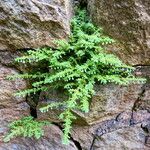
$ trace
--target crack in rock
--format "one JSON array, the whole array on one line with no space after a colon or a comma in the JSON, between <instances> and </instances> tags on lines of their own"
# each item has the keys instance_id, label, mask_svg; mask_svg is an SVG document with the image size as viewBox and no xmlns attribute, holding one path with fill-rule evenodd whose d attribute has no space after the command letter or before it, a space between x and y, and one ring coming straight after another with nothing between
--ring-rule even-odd
<instances>
[{"instance_id":1,"label":"crack in rock","mask_svg":"<svg viewBox=\"0 0 150 150\"><path fill-rule=\"evenodd\" d=\"M75 145L78 150L82 150L82 148L80 142L76 140L70 135L69 134L70 138L70 139ZM55 122L51 123L55 125L63 132L63 128L62 125Z\"/></svg>"},{"instance_id":2,"label":"crack in rock","mask_svg":"<svg viewBox=\"0 0 150 150\"><path fill-rule=\"evenodd\" d=\"M141 126L141 127L145 133L146 134L145 137L145 144L147 144L148 140L150 137L150 119L148 120L147 121L142 123Z\"/></svg>"},{"instance_id":3,"label":"crack in rock","mask_svg":"<svg viewBox=\"0 0 150 150\"><path fill-rule=\"evenodd\" d=\"M123 112L119 113L116 117L116 118L109 120L107 120L101 123L99 127L100 128L97 128L94 134L93 140L90 147L90 150L93 150L93 146L95 142L96 138L99 138L105 134L121 129L126 128L131 126L130 121L130 117L131 119L132 112ZM136 111L138 112L134 112L133 118L134 120L134 125L141 124L141 127L144 131L146 133L145 138L145 143L147 143L147 141L150 135L150 113L147 111ZM134 127L133 125L132 127Z\"/></svg>"}]
</instances>

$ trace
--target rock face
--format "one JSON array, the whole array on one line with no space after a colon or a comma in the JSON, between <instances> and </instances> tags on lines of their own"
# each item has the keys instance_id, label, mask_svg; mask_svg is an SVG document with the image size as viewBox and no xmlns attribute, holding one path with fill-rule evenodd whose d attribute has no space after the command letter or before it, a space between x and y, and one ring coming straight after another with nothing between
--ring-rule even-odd
<instances>
[{"instance_id":1,"label":"rock face","mask_svg":"<svg viewBox=\"0 0 150 150\"><path fill-rule=\"evenodd\" d=\"M126 149L133 150L139 149L150 150L150 139L148 138L150 134L150 129L146 129L142 128L142 123L145 127L150 126L150 105L149 101L150 93L149 89L150 86L149 81L147 83L139 85L132 85L124 87L125 86L118 86L112 85L102 86L98 85L95 87L96 93L93 97L90 107L90 112L86 114L80 112L74 111L78 118L75 123L72 129L71 135L74 140L80 143L80 147L84 150L113 150L117 149L122 150ZM59 110L51 110L47 113L41 114L39 111L38 114L39 118L47 119L48 118L55 122L59 122L62 120L56 120L56 119L61 111ZM138 66L135 72L136 76L150 77L150 66ZM61 92L57 92L56 91L48 95L50 99L46 102L43 101L42 104L52 101L61 100L64 98ZM149 122L146 124L145 126L145 122ZM40 101L39 105L42 103Z\"/></svg>"},{"instance_id":2,"label":"rock face","mask_svg":"<svg viewBox=\"0 0 150 150\"><path fill-rule=\"evenodd\" d=\"M23 80L9 81L4 78L10 74L17 74L25 69L27 69L13 63L13 59L22 53L21 49L35 48L50 45L48 46L53 46L53 40L58 39L67 38L69 34L69 22L72 11L71 0L2 0L0 2L0 96L0 150L74 150L122 150L126 149L131 150L150 150L150 122L150 85L149 81L145 84L122 86L111 85L103 86L99 85L95 86L96 93L91 101L90 112L85 114L85 113L74 111L78 118L75 123L71 133L70 144L66 146L61 144L61 140L62 132L60 128L60 122L57 118L62 110L51 110L47 113L42 114L39 110L41 104L64 99L63 91L55 91L51 94L47 93L43 93L48 99L40 98L39 107L33 109L35 114L37 109L37 115L38 119L45 119L49 118L55 124L44 128L45 134L41 139L37 140L30 138L26 138L18 137L13 139L8 143L3 143L3 138L8 130L7 125L12 121L30 113L27 100L32 107L37 105L29 102L31 96L29 99L17 97L13 95L17 90L21 90L27 88L27 83ZM150 78L150 50L150 2L145 0L108 1L100 0L88 0L88 9L93 20L98 25L103 26L105 32L119 41L114 47L110 47L110 51L116 54L125 62L136 65L138 64L135 74L138 76L142 76ZM86 0L78 0L78 4L85 5Z\"/></svg>"},{"instance_id":3,"label":"rock face","mask_svg":"<svg viewBox=\"0 0 150 150\"><path fill-rule=\"evenodd\" d=\"M137 99L142 91L141 89L143 85L135 85L123 86L119 86L113 84L111 85L102 86L100 85L95 86L95 89L96 93L93 97L91 101L89 113L83 113L79 111L75 111L73 110L76 115L78 116L77 123L78 124L84 124L88 125L95 124L97 121L104 120L109 117L111 117L123 111L130 110L132 110L134 104ZM43 119L44 117L45 119L49 118L50 120L60 122L57 119L61 111L62 110L50 110L46 113L40 113L42 112L38 111L38 116ZM52 93L48 95L48 99L44 99L46 100L44 101L39 102L39 108L42 107L43 103L47 103L46 104L53 101L62 101L62 99L65 99L62 94L58 91L56 92L52 92ZM44 96L47 96L45 95L47 94L43 93Z\"/></svg>"},{"instance_id":4,"label":"rock face","mask_svg":"<svg viewBox=\"0 0 150 150\"><path fill-rule=\"evenodd\" d=\"M122 150L126 149L133 150L139 150L137 149L149 150L150 146L150 139L147 138L149 133L147 134L141 127L141 123L150 119L150 114L146 111L138 111L134 113L134 124L130 124L130 121L132 112L128 111L130 112L124 112L109 120L104 120L106 121L98 123L95 125L82 127L80 126L75 126L72 130L72 137L79 142L83 150L117 150L115 149Z\"/></svg>"},{"instance_id":5,"label":"rock face","mask_svg":"<svg viewBox=\"0 0 150 150\"><path fill-rule=\"evenodd\" d=\"M143 1L139 0L133 0L119 1L111 0L113 1L97 0L88 0L88 7L91 17L95 24L99 25L104 28L104 31L119 42L115 47L110 47L110 50L114 53L118 55L123 61L133 65L146 64L150 64L150 2L146 0Z\"/></svg>"},{"instance_id":6,"label":"rock face","mask_svg":"<svg viewBox=\"0 0 150 150\"><path fill-rule=\"evenodd\" d=\"M100 140L101 139L96 140L93 146L93 150L114 150L118 149L123 150L123 149L134 150L142 149L143 150L148 150L150 147L144 145L145 140L144 133L141 128L137 126L138 127L129 127L125 129L121 129L113 132L114 133L109 133L100 138L102 139Z\"/></svg>"},{"instance_id":7,"label":"rock face","mask_svg":"<svg viewBox=\"0 0 150 150\"><path fill-rule=\"evenodd\" d=\"M0 142L2 142L2 138L4 134L6 134L8 123L16 119L18 119L25 115L29 115L29 107L25 101L25 98L22 98L14 96L14 93L18 91L18 90L25 89L26 87L26 82L22 80L10 81L9 81L5 79L7 75L16 74L18 74L18 71L15 69L8 67L0 65L0 102L0 138Z\"/></svg>"},{"instance_id":8,"label":"rock face","mask_svg":"<svg viewBox=\"0 0 150 150\"><path fill-rule=\"evenodd\" d=\"M43 46L51 46L54 39L58 39L65 38L69 35L69 22L71 15L71 1L69 0L35 0L28 0L24 1L20 0L10 0L12 1L1 0L0 3L0 50L12 50L28 48L35 48Z\"/></svg>"},{"instance_id":9,"label":"rock face","mask_svg":"<svg viewBox=\"0 0 150 150\"><path fill-rule=\"evenodd\" d=\"M72 140L69 145L63 145L61 141L62 133L62 131L55 125L48 126L44 128L45 133L43 138L42 136L42 138L38 140L29 138L24 138L20 137L12 139L9 143L4 143L3 140L4 136L6 135L8 131L8 124L14 120L22 118L21 117L30 115L29 106L26 102L26 98L23 98L14 96L14 93L18 91L18 90L22 90L26 88L27 86L26 82L23 80L18 80L12 81L5 79L7 75L18 74L19 72L18 70L14 68L13 59L15 57L19 54L15 53L13 53L6 51L1 51L0 54L0 84L0 136L0 150L32 150L36 149L39 150L43 149L44 150L74 150L78 150L77 146L76 146Z\"/></svg>"},{"instance_id":10,"label":"rock face","mask_svg":"<svg viewBox=\"0 0 150 150\"><path fill-rule=\"evenodd\" d=\"M57 126L52 126L45 129L45 136L38 141L34 139L27 139L19 137L5 144L3 141L3 137L7 134L8 128L8 124L14 120L21 118L23 116L30 115L29 106L26 101L26 98L22 98L14 96L14 93L27 87L27 83L23 80L19 80L11 81L4 79L8 75L17 74L25 69L21 66L17 65L13 62L15 58L23 52L19 49L25 50L29 48L35 48L45 46L53 46L53 40L58 39L62 39L67 38L70 32L70 19L72 15L72 0L28 0L24 1L20 0L12 0L10 1L6 0L2 0L0 3L0 92L1 96L0 97L0 150L19 150L36 149L55 150L53 149L62 150L77 150L76 145L72 142L67 146L61 144L61 140L62 132Z\"/></svg>"},{"instance_id":11,"label":"rock face","mask_svg":"<svg viewBox=\"0 0 150 150\"><path fill-rule=\"evenodd\" d=\"M104 86L100 85L96 85L95 88L96 93L95 94L92 99L90 105L90 109L89 113L83 113L78 111L74 111L74 113L79 117L76 121L77 124L88 125L94 124L97 122L102 121L109 118L110 117L114 116L123 111L132 110L134 106L136 101L138 101L137 103L136 105L142 105L138 104L139 102L143 102L143 108L144 110L147 106L148 108L149 92L149 88L144 85L146 84L132 84L128 86L120 86L112 84L108 85ZM44 99L40 98L43 100L39 103L39 109L43 104L44 103L48 103L54 101L62 101L62 99L65 99L60 91L55 92L57 91L47 94L42 94L47 97L48 95L48 99ZM50 120L59 122L61 120L57 120L58 117L61 111L59 110L48 110L50 111L45 114L44 112L44 114L39 111L38 112L38 116L43 119L44 118L49 118ZM136 74L141 74L139 75L144 76L143 74L146 70L150 70L150 68L146 67L146 69L141 70L140 67L137 70ZM144 93L143 92L144 88L146 88L146 89ZM143 96L143 100L141 100L142 95Z\"/></svg>"},{"instance_id":12,"label":"rock face","mask_svg":"<svg viewBox=\"0 0 150 150\"><path fill-rule=\"evenodd\" d=\"M84 113L78 112L74 112L82 118L82 119L79 119L79 122L83 119L84 120L88 123L86 124L94 124L99 121L105 120L107 118L114 116L119 113L123 111L130 110L132 110L134 103L138 98L140 94L142 85L130 85L126 87L122 86L111 85L103 86L98 85L98 86L95 87L96 94L93 96L90 107L90 112L86 114ZM136 90L136 91L134 90L135 88Z\"/></svg>"}]
</instances>

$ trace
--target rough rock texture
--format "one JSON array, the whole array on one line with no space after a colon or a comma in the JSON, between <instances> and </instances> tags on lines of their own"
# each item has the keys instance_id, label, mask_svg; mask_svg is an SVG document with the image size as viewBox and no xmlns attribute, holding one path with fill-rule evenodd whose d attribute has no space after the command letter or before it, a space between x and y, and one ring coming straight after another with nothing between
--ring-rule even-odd
<instances>
[{"instance_id":1,"label":"rough rock texture","mask_svg":"<svg viewBox=\"0 0 150 150\"><path fill-rule=\"evenodd\" d=\"M126 87L122 86L116 86L112 84L113 85L101 86L100 85L95 87L96 91L96 94L93 96L90 107L90 112L86 114L85 113L77 112L75 113L81 117L89 124L95 124L97 121L104 120L109 117L111 117L123 111L130 110L132 110L132 108L141 91L141 89L142 85L130 85ZM81 120L80 118L79 121Z\"/></svg>"},{"instance_id":2,"label":"rough rock texture","mask_svg":"<svg viewBox=\"0 0 150 150\"><path fill-rule=\"evenodd\" d=\"M8 130L8 124L12 121L18 119L22 117L30 114L28 105L26 102L25 98L17 97L13 95L13 94L19 90L22 90L26 88L26 83L24 80L20 80L10 81L5 79L7 75L18 74L19 72L15 69L13 67L12 58L18 54L12 54L8 52L3 52L1 56L0 57L0 62L4 65L0 65L0 96L1 94L0 101L0 150L35 150L33 149L39 150L43 149L44 150L69 150L67 149L74 150L78 150L75 144L74 144L71 140L69 145L63 145L61 141L62 131L57 126L53 125L49 127L45 127L44 132L45 130L45 135L39 140L27 138L20 138L22 137L15 138L8 143L4 143L3 141L3 137L7 134ZM7 67L10 66L12 67Z\"/></svg>"},{"instance_id":3,"label":"rough rock texture","mask_svg":"<svg viewBox=\"0 0 150 150\"><path fill-rule=\"evenodd\" d=\"M135 127L130 127L123 129L117 130L112 133L109 133L105 135L99 139L96 139L94 144L93 146L93 150L114 150L118 149L123 150L123 149L132 150L149 150L150 147L144 145L145 139L143 130L139 127L137 126Z\"/></svg>"},{"instance_id":4,"label":"rough rock texture","mask_svg":"<svg viewBox=\"0 0 150 150\"><path fill-rule=\"evenodd\" d=\"M28 115L32 112L29 111L29 106L26 102L26 98L17 97L13 95L16 91L24 89L27 87L27 83L23 80L9 81L5 79L6 76L12 74L17 74L27 68L25 68L20 65L13 63L14 59L24 51L25 51L29 48L35 48L45 46L53 46L53 40L67 38L70 32L70 26L69 22L72 15L72 7L71 0L28 0L24 1L20 0L1 0L0 3L0 96L0 150L17 150L37 149L54 150L54 149L61 150L78 150L73 142L68 146L61 145L61 136L62 132L58 127L54 126L45 129L46 134L41 140L37 141L33 139L16 138L8 143L3 143L3 136L7 133L8 129L7 127L10 122L23 116Z\"/></svg>"},{"instance_id":5,"label":"rough rock texture","mask_svg":"<svg viewBox=\"0 0 150 150\"><path fill-rule=\"evenodd\" d=\"M29 106L26 104L25 99L26 98L22 98L14 96L14 93L18 91L18 90L25 89L26 87L26 82L22 80L13 81L9 81L5 79L7 75L14 74L18 74L18 71L15 69L0 65L0 101L0 143L2 140L2 138L4 134L6 134L7 127L9 122L14 121L12 120L17 119L23 116L24 115L28 115L29 113L29 109L28 111Z\"/></svg>"},{"instance_id":6,"label":"rough rock texture","mask_svg":"<svg viewBox=\"0 0 150 150\"><path fill-rule=\"evenodd\" d=\"M51 127L46 127L44 131L45 131L45 135L41 139L37 140L29 138L23 138L19 137L15 139L10 142L5 144L1 144L0 146L0 150L78 150L74 143L71 140L69 145L65 145L61 144L61 140L62 132L57 126L53 125L49 126Z\"/></svg>"},{"instance_id":7,"label":"rough rock texture","mask_svg":"<svg viewBox=\"0 0 150 150\"><path fill-rule=\"evenodd\" d=\"M18 0L10 0L12 1L5 0L1 0L0 3L0 50L12 50L28 48L35 48L48 45L51 46L54 39L66 38L69 34L69 20L71 16L71 1L69 0L31 0L24 0L26 1Z\"/></svg>"},{"instance_id":8,"label":"rough rock texture","mask_svg":"<svg viewBox=\"0 0 150 150\"><path fill-rule=\"evenodd\" d=\"M62 131L56 124L58 125L60 121L56 119L62 110L51 110L47 113L43 114L38 110L41 104L64 99L63 91L53 91L52 94L45 93L41 94L39 106L37 108L38 119L49 119L56 123L55 124L45 128L45 136L38 140L30 138L15 138L8 143L4 143L2 140L3 136L7 133L8 129L7 127L8 123L25 115L29 115L29 107L26 102L26 100L31 104L28 99L16 97L13 94L18 90L26 88L27 84L25 81L21 80L11 81L5 80L5 77L10 74L17 74L25 69L27 69L13 63L13 59L22 53L20 49L25 49L48 45L52 46L52 40L60 38L66 38L69 34L69 22L71 14L70 0L28 0L24 1L20 0L1 0L0 3L0 96L0 150L74 150L150 150L150 85L149 81L145 84L125 86L120 86L112 85L102 86L98 85L95 87L96 93L91 101L90 112L86 114L76 111L74 111L78 118L75 123L71 133L70 145L66 146L61 144ZM92 18L95 23L104 27L106 33L118 40L119 44L115 47L110 47L110 51L117 54L125 62L138 65L135 74L138 76L150 77L150 47L150 9L150 2L145 0L110 1L98 0L88 0L89 4L88 8ZM85 5L86 0L79 0L83 5ZM36 109L34 108L34 112L36 115Z\"/></svg>"},{"instance_id":9,"label":"rough rock texture","mask_svg":"<svg viewBox=\"0 0 150 150\"><path fill-rule=\"evenodd\" d=\"M111 36L119 42L121 44L116 44L116 47L111 47L110 50L114 53L116 54L125 62L136 65L143 64L150 64L150 1L146 0L135 0L117 1L113 0L109 1L101 0L88 0L88 9L90 13L91 17L95 24L102 26L107 34Z\"/></svg>"},{"instance_id":10,"label":"rough rock texture","mask_svg":"<svg viewBox=\"0 0 150 150\"><path fill-rule=\"evenodd\" d=\"M143 149L145 150L149 150L150 146L150 140L147 138L149 133L147 133L141 128L141 124L145 122L146 121L150 121L150 114L146 111L138 111L134 113L134 124L130 124L130 121L132 112L128 111L129 112L124 112L120 114L119 114L114 118L112 118L96 124L96 125L82 127L76 125L72 130L72 137L79 142L83 150L117 150L115 149L122 150L126 149L133 150L139 150Z\"/></svg>"},{"instance_id":11,"label":"rough rock texture","mask_svg":"<svg viewBox=\"0 0 150 150\"><path fill-rule=\"evenodd\" d=\"M117 149L122 150L127 149L132 150L136 150L140 149L149 150L150 148L150 139L148 138L150 135L150 105L149 101L150 93L149 88L150 90L150 84L148 80L147 83L143 84L126 86L128 87L111 85L103 86L98 85L94 88L96 89L96 94L91 101L90 112L86 114L80 112L74 111L78 118L75 123L72 129L71 136L73 139L79 143L82 150L100 150L98 149L107 150L113 150ZM51 110L47 113L42 114L38 111L38 116L45 119L49 117L49 119L55 122L60 122L60 120L56 120L61 110ZM138 66L135 71L135 75L143 77L150 77L150 66ZM51 101L62 100L64 97L60 91L56 91L48 95L43 95L49 97L48 101L42 101L42 97L41 100L40 105L44 103L48 103Z\"/></svg>"},{"instance_id":12,"label":"rough rock texture","mask_svg":"<svg viewBox=\"0 0 150 150\"><path fill-rule=\"evenodd\" d=\"M99 85L95 86L95 89L96 93L93 97L91 101L90 108L90 112L88 113L83 113L78 111L74 111L74 112L78 117L78 119L76 121L77 124L90 124L88 125L94 124L99 121L105 120L106 118L114 116L119 113L123 111L132 110L133 107L135 102L139 97L143 90L142 87L145 85L141 84L136 84L134 85L132 84L128 86L118 86L113 84L111 85L107 85L103 86ZM60 101L63 99L65 99L60 91L57 92L49 93L48 97L49 98L44 101L44 97L39 103L38 109L39 108L44 104L42 103L48 103L54 101ZM56 120L56 119L61 111L62 110L49 110L49 112L44 114L39 111L38 112L38 116L41 118L48 118L53 121L57 121L58 122L60 120ZM47 95L44 94L44 96L47 96ZM140 71L137 72L140 73Z\"/></svg>"}]
</instances>

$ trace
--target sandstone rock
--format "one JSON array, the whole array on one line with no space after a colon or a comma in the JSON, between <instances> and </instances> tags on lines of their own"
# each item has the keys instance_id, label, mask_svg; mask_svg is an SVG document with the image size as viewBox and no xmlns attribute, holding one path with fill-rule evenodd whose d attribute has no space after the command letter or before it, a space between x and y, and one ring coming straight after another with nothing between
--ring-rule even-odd
<instances>
[{"instance_id":1,"label":"sandstone rock","mask_svg":"<svg viewBox=\"0 0 150 150\"><path fill-rule=\"evenodd\" d=\"M78 150L74 143L71 140L69 145L63 145L61 142L62 131L56 126L54 125L49 126L51 127L46 127L45 130L45 135L43 137L38 140L31 138L23 138L19 137L10 141L9 143L4 143L0 145L0 150L36 150L34 149L39 150Z\"/></svg>"},{"instance_id":2,"label":"sandstone rock","mask_svg":"<svg viewBox=\"0 0 150 150\"><path fill-rule=\"evenodd\" d=\"M88 124L94 124L99 121L105 120L106 118L114 116L119 113L124 111L131 110L134 104L134 103L138 97L141 90L142 85L130 85L125 87L123 86L110 85L102 86L98 85L100 86L95 87L96 91L96 95L93 96L90 107L90 112L86 114L79 112L77 112L78 115L85 119Z\"/></svg>"},{"instance_id":3,"label":"sandstone rock","mask_svg":"<svg viewBox=\"0 0 150 150\"><path fill-rule=\"evenodd\" d=\"M14 1L7 1L4 0L0 1L0 11L1 9L0 16L0 50L12 50L28 48L35 48L43 46L51 46L53 42L54 39L58 39L65 38L69 35L69 22L71 15L71 1L67 0L58 0L54 1L48 0L31 0L33 1L28 0L24 1L20 0Z\"/></svg>"},{"instance_id":4,"label":"sandstone rock","mask_svg":"<svg viewBox=\"0 0 150 150\"><path fill-rule=\"evenodd\" d=\"M138 73L135 73L139 76L143 76L143 77L147 78L147 81L142 88L141 94L140 94L138 99L137 100L136 102L135 100L134 109L137 109L146 110L150 111L150 79L149 81L150 75L150 66L138 66L136 70L137 70L136 72Z\"/></svg>"},{"instance_id":5,"label":"sandstone rock","mask_svg":"<svg viewBox=\"0 0 150 150\"><path fill-rule=\"evenodd\" d=\"M150 64L150 10L150 2L145 0L144 1L138 0L114 1L116 0L109 1L101 0L88 0L88 9L90 13L91 17L95 24L104 28L105 33L109 35L118 41L119 45L117 43L115 47L110 47L110 51L118 55L123 61L133 65L144 64Z\"/></svg>"},{"instance_id":6,"label":"sandstone rock","mask_svg":"<svg viewBox=\"0 0 150 150\"><path fill-rule=\"evenodd\" d=\"M29 107L26 103L24 98L14 96L14 93L18 91L18 90L25 89L26 87L26 82L22 80L10 81L5 79L7 75L16 74L18 74L18 71L16 70L15 69L0 65L0 102L0 138L0 142L2 141L2 137L5 135L8 128L7 127L9 123L10 122L16 119L22 118L21 117L24 115L29 115Z\"/></svg>"}]
</instances>

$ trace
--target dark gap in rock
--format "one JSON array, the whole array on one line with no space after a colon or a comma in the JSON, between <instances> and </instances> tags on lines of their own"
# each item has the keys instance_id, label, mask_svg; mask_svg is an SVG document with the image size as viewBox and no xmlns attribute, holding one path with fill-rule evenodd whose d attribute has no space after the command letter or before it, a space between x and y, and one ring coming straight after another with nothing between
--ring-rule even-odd
<instances>
[{"instance_id":1,"label":"dark gap in rock","mask_svg":"<svg viewBox=\"0 0 150 150\"><path fill-rule=\"evenodd\" d=\"M56 125L62 132L63 128L62 125L58 123L54 122L51 123L54 125Z\"/></svg>"},{"instance_id":2,"label":"dark gap in rock","mask_svg":"<svg viewBox=\"0 0 150 150\"><path fill-rule=\"evenodd\" d=\"M83 8L87 8L87 0L79 0L80 4L80 7Z\"/></svg>"},{"instance_id":3,"label":"dark gap in rock","mask_svg":"<svg viewBox=\"0 0 150 150\"><path fill-rule=\"evenodd\" d=\"M36 108L38 104L39 100L40 92L35 93L37 94L30 94L30 96L26 96L26 102L30 107L30 114L33 118L37 118L37 109Z\"/></svg>"},{"instance_id":4,"label":"dark gap in rock","mask_svg":"<svg viewBox=\"0 0 150 150\"><path fill-rule=\"evenodd\" d=\"M37 112L36 108L34 108L30 107L30 114L33 118L37 118Z\"/></svg>"},{"instance_id":5,"label":"dark gap in rock","mask_svg":"<svg viewBox=\"0 0 150 150\"><path fill-rule=\"evenodd\" d=\"M94 144L96 139L96 136L94 136L90 147L90 150L94 150L93 147Z\"/></svg>"},{"instance_id":6,"label":"dark gap in rock","mask_svg":"<svg viewBox=\"0 0 150 150\"><path fill-rule=\"evenodd\" d=\"M78 150L82 150L82 148L79 142L73 139L73 136L72 138L70 134L70 140L75 144L78 149Z\"/></svg>"},{"instance_id":7,"label":"dark gap in rock","mask_svg":"<svg viewBox=\"0 0 150 150\"><path fill-rule=\"evenodd\" d=\"M118 113L115 119L115 121L119 122L119 117L126 111L122 111L124 112L120 112L119 115Z\"/></svg>"},{"instance_id":8,"label":"dark gap in rock","mask_svg":"<svg viewBox=\"0 0 150 150\"><path fill-rule=\"evenodd\" d=\"M87 8L87 0L74 0L74 5L82 9L83 8Z\"/></svg>"},{"instance_id":9,"label":"dark gap in rock","mask_svg":"<svg viewBox=\"0 0 150 150\"><path fill-rule=\"evenodd\" d=\"M70 135L70 140L74 143L78 150L82 150L82 148L79 142L74 139L73 138L70 134L69 137ZM63 128L62 125L55 122L51 123L55 125L63 132Z\"/></svg>"},{"instance_id":10,"label":"dark gap in rock","mask_svg":"<svg viewBox=\"0 0 150 150\"><path fill-rule=\"evenodd\" d=\"M135 64L137 65L133 65L133 67L150 67L150 65L140 64Z\"/></svg>"},{"instance_id":11,"label":"dark gap in rock","mask_svg":"<svg viewBox=\"0 0 150 150\"><path fill-rule=\"evenodd\" d=\"M36 50L32 48L24 48L22 49L17 49L17 51L20 51L25 52L29 50Z\"/></svg>"},{"instance_id":12,"label":"dark gap in rock","mask_svg":"<svg viewBox=\"0 0 150 150\"><path fill-rule=\"evenodd\" d=\"M141 124L141 127L145 134L145 143L143 144L147 144L150 137L150 118L148 121Z\"/></svg>"}]
</instances>

